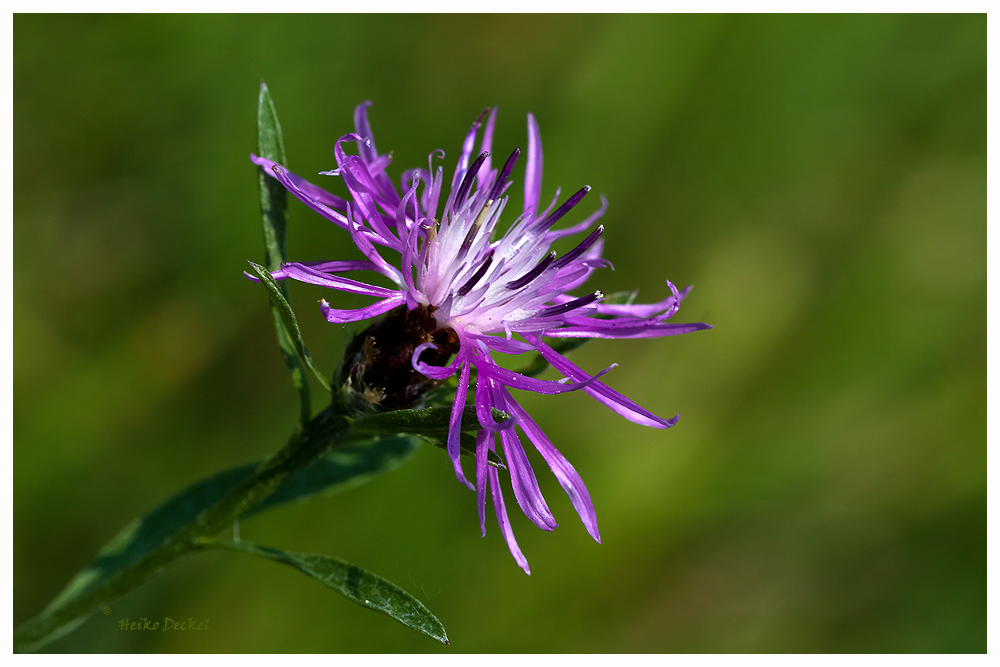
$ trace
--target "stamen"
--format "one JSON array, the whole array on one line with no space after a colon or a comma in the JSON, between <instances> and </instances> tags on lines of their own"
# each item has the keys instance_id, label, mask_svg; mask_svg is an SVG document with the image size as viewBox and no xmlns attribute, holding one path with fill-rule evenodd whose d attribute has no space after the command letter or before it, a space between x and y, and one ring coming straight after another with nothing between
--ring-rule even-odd
<instances>
[{"instance_id":1,"label":"stamen","mask_svg":"<svg viewBox=\"0 0 1000 667\"><path fill-rule=\"evenodd\" d=\"M542 273L553 261L556 255L555 251L552 251L528 272L519 278L509 282L505 285L508 289L515 290L519 289L528 284Z\"/></svg>"},{"instance_id":2,"label":"stamen","mask_svg":"<svg viewBox=\"0 0 1000 667\"><path fill-rule=\"evenodd\" d=\"M603 292L595 291L594 293L581 297L569 302L544 309L536 313L534 317L547 317L562 314L579 308L604 298Z\"/></svg>"},{"instance_id":3,"label":"stamen","mask_svg":"<svg viewBox=\"0 0 1000 667\"><path fill-rule=\"evenodd\" d=\"M457 193L453 204L452 211L456 211L464 202L471 188L473 181L486 158L490 156L489 152L485 151L480 154L467 172L463 181Z\"/></svg>"},{"instance_id":4,"label":"stamen","mask_svg":"<svg viewBox=\"0 0 1000 667\"><path fill-rule=\"evenodd\" d=\"M438 223L437 219L432 219L431 223L427 229L427 236L422 245L419 252L422 255L424 267L429 268L430 249L436 240L438 231Z\"/></svg>"},{"instance_id":5,"label":"stamen","mask_svg":"<svg viewBox=\"0 0 1000 667\"><path fill-rule=\"evenodd\" d=\"M572 196L555 211L538 223L537 222L536 230L546 230L572 209L591 189L589 185L584 187Z\"/></svg>"},{"instance_id":6,"label":"stamen","mask_svg":"<svg viewBox=\"0 0 1000 667\"><path fill-rule=\"evenodd\" d=\"M489 195L489 199L494 200L500 195L507 180L519 156L520 152L520 148L515 148L510 156L505 163Z\"/></svg>"},{"instance_id":7,"label":"stamen","mask_svg":"<svg viewBox=\"0 0 1000 667\"><path fill-rule=\"evenodd\" d=\"M483 277L489 268L492 262L493 253L491 251L474 275L458 290L457 295L463 297L467 295Z\"/></svg>"},{"instance_id":8,"label":"stamen","mask_svg":"<svg viewBox=\"0 0 1000 667\"><path fill-rule=\"evenodd\" d=\"M603 225L600 225L576 247L555 261L554 266L558 268L567 264L581 255L594 244L604 231Z\"/></svg>"},{"instance_id":9,"label":"stamen","mask_svg":"<svg viewBox=\"0 0 1000 667\"><path fill-rule=\"evenodd\" d=\"M461 248L465 251L470 247L476 235L481 228L488 214L493 201L491 198L484 205L467 234L462 244ZM459 255L464 257L464 251Z\"/></svg>"}]
</instances>

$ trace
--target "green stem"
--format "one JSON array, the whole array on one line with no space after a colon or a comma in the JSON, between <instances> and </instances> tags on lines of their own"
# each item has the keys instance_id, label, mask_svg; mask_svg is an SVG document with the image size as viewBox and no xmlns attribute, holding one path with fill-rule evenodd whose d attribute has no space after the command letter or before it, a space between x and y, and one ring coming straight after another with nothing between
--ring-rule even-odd
<instances>
[{"instance_id":1,"label":"green stem","mask_svg":"<svg viewBox=\"0 0 1000 667\"><path fill-rule=\"evenodd\" d=\"M159 573L181 557L204 547L205 541L231 526L234 520L269 496L291 475L316 460L337 443L349 427L347 419L327 408L293 434L286 445L269 459L243 483L177 531L160 546L92 588L43 612L14 632L14 652L34 650L68 633L98 608L124 595Z\"/></svg>"}]
</instances>

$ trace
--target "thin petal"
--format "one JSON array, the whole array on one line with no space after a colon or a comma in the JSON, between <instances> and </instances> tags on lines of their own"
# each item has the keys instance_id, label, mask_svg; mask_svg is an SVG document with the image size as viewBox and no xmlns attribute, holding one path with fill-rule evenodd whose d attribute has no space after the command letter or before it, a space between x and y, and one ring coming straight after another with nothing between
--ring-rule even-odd
<instances>
[{"instance_id":1,"label":"thin petal","mask_svg":"<svg viewBox=\"0 0 1000 667\"><path fill-rule=\"evenodd\" d=\"M507 406L520 416L520 425L549 466L552 472L564 489L590 535L600 544L600 537L594 508L588 490L579 475L568 461L552 444L523 408L510 398ZM508 466L510 461L508 456Z\"/></svg>"},{"instance_id":2,"label":"thin petal","mask_svg":"<svg viewBox=\"0 0 1000 667\"><path fill-rule=\"evenodd\" d=\"M490 390L491 382L488 377L484 376L479 379L476 385L475 403L476 415L482 429L491 432L503 431L515 427L518 418L512 417L502 422L496 422L492 413L493 408L502 408L502 403L497 403Z\"/></svg>"},{"instance_id":3,"label":"thin petal","mask_svg":"<svg viewBox=\"0 0 1000 667\"><path fill-rule=\"evenodd\" d=\"M500 431L500 437L506 457L512 485L516 499L524 514L538 526L544 530L551 531L558 526L540 490L534 473L514 428ZM497 405L509 410L505 399L511 400L509 395L491 382L487 381L488 387L493 399Z\"/></svg>"},{"instance_id":4,"label":"thin petal","mask_svg":"<svg viewBox=\"0 0 1000 667\"><path fill-rule=\"evenodd\" d=\"M480 149L481 152L492 152L492 144L497 113L495 106L491 111L485 126ZM487 157L482 167L482 174L488 174L491 170L491 159Z\"/></svg>"},{"instance_id":5,"label":"thin petal","mask_svg":"<svg viewBox=\"0 0 1000 667\"><path fill-rule=\"evenodd\" d=\"M477 369L480 374L484 374L497 380L503 384L514 388L544 394L558 394L581 389L592 383L597 383L596 378L603 375L612 369L614 364L592 378L588 377L586 381L580 382L568 382L541 380L513 372L498 366L485 358L478 358Z\"/></svg>"},{"instance_id":6,"label":"thin petal","mask_svg":"<svg viewBox=\"0 0 1000 667\"><path fill-rule=\"evenodd\" d=\"M391 310L403 304L405 300L403 293L398 293L393 296L361 309L350 310L332 309L324 299L320 301L320 311L329 323L348 323L375 317Z\"/></svg>"},{"instance_id":7,"label":"thin petal","mask_svg":"<svg viewBox=\"0 0 1000 667\"><path fill-rule=\"evenodd\" d=\"M460 424L468 392L471 361L463 365L449 421L449 432L447 446L448 453L453 462L457 479L466 485L470 490L476 489L465 477L461 466L460 455Z\"/></svg>"},{"instance_id":8,"label":"thin petal","mask_svg":"<svg viewBox=\"0 0 1000 667\"><path fill-rule=\"evenodd\" d=\"M457 190L459 185L463 180L469 167L469 161L474 150L475 138L481 125L481 120L489 109L485 109L472 125L464 141L454 175L450 193L454 194Z\"/></svg>"},{"instance_id":9,"label":"thin petal","mask_svg":"<svg viewBox=\"0 0 1000 667\"><path fill-rule=\"evenodd\" d=\"M616 339L635 339L656 338L671 335L676 335L714 328L706 323L650 323L646 325L629 326L622 326L614 328L598 325L582 327L564 327L546 331L543 335L547 337L562 338L593 338Z\"/></svg>"},{"instance_id":10,"label":"thin petal","mask_svg":"<svg viewBox=\"0 0 1000 667\"><path fill-rule=\"evenodd\" d=\"M274 177L273 167L278 166L285 175L289 182L293 183L296 189L311 199L335 210L343 212L347 200L328 192L322 188L315 185L273 161L251 154L251 161L262 167L268 175Z\"/></svg>"},{"instance_id":11,"label":"thin petal","mask_svg":"<svg viewBox=\"0 0 1000 667\"><path fill-rule=\"evenodd\" d=\"M367 116L367 108L373 105L369 99L355 107L354 118L356 132L359 136L370 140L366 143L359 143L359 153L365 161L370 163L378 157L378 153L375 147L373 135Z\"/></svg>"},{"instance_id":12,"label":"thin petal","mask_svg":"<svg viewBox=\"0 0 1000 667\"><path fill-rule=\"evenodd\" d=\"M352 239L358 248L376 268L380 272L401 287L405 285L400 271L391 265L381 257L370 241L362 232L362 227L356 222L351 214L351 208L348 204L347 209L348 229Z\"/></svg>"},{"instance_id":13,"label":"thin petal","mask_svg":"<svg viewBox=\"0 0 1000 667\"><path fill-rule=\"evenodd\" d=\"M333 273L345 271L356 271L361 270L378 271L372 262L363 260L336 260L334 261L302 262L293 263L318 271L328 273ZM283 274L283 269L279 269L278 271L272 272L272 277L279 280L279 274Z\"/></svg>"},{"instance_id":14,"label":"thin petal","mask_svg":"<svg viewBox=\"0 0 1000 667\"><path fill-rule=\"evenodd\" d=\"M491 349L501 353L515 355L536 351L533 345L511 338L509 339L501 336L489 335L469 335L472 339L480 342L486 345Z\"/></svg>"},{"instance_id":15,"label":"thin petal","mask_svg":"<svg viewBox=\"0 0 1000 667\"><path fill-rule=\"evenodd\" d=\"M398 293L399 291L371 285L357 281L329 274L298 263L289 263L282 266L280 270L284 277L303 282L331 288L342 291L378 297L389 297Z\"/></svg>"},{"instance_id":16,"label":"thin petal","mask_svg":"<svg viewBox=\"0 0 1000 667\"><path fill-rule=\"evenodd\" d=\"M487 473L489 478L494 505L499 526L510 551L518 565L530 576L530 571L528 563L518 545L509 522L502 493L498 479L496 468L488 467Z\"/></svg>"},{"instance_id":17,"label":"thin petal","mask_svg":"<svg viewBox=\"0 0 1000 667\"><path fill-rule=\"evenodd\" d=\"M355 156L347 156L347 160L341 167L341 175L353 198L355 206L377 235L385 240L385 245L400 251L402 243L389 229L378 210L373 195L377 195L377 187L363 162ZM395 216L395 206L389 206L387 202L383 202L383 208L389 209Z\"/></svg>"},{"instance_id":18,"label":"thin petal","mask_svg":"<svg viewBox=\"0 0 1000 667\"><path fill-rule=\"evenodd\" d=\"M437 350L439 346L430 342L420 344L416 347L411 358L411 366L418 372L432 379L446 379L455 373L460 366L464 358L462 355L456 355L455 359L447 366L442 367L432 366L420 361L419 358L423 351L427 349L432 349Z\"/></svg>"},{"instance_id":19,"label":"thin petal","mask_svg":"<svg viewBox=\"0 0 1000 667\"><path fill-rule=\"evenodd\" d=\"M540 197L543 159L540 132L537 122L533 114L529 113L527 122L528 130L528 142L524 189L524 214L531 213L537 217Z\"/></svg>"},{"instance_id":20,"label":"thin petal","mask_svg":"<svg viewBox=\"0 0 1000 667\"><path fill-rule=\"evenodd\" d=\"M645 318L651 317L672 307L676 303L685 299L691 290L693 286L688 286L683 290L667 297L659 302L648 304L600 304L597 311L603 315L640 317ZM667 285L672 285L668 280Z\"/></svg>"},{"instance_id":21,"label":"thin petal","mask_svg":"<svg viewBox=\"0 0 1000 667\"><path fill-rule=\"evenodd\" d=\"M491 448L490 441L495 441L495 435L484 431L478 431L476 438L476 479L477 501L481 531L483 537L485 537L485 519L486 479L488 464L488 453Z\"/></svg>"},{"instance_id":22,"label":"thin petal","mask_svg":"<svg viewBox=\"0 0 1000 667\"><path fill-rule=\"evenodd\" d=\"M656 428L666 428L674 425L679 417L676 416L670 420L665 420L648 411L629 399L600 382L596 381L583 388L585 392L618 414L636 423ZM580 369L535 336L530 336L529 340L535 343L540 354L556 369L568 377L577 380L591 378L588 374Z\"/></svg>"}]
</instances>

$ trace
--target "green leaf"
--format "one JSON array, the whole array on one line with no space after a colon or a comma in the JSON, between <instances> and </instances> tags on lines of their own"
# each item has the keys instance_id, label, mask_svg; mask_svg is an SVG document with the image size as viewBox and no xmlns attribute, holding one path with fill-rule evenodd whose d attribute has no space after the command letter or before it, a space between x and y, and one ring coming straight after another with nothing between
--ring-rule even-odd
<instances>
[{"instance_id":1,"label":"green leaf","mask_svg":"<svg viewBox=\"0 0 1000 667\"><path fill-rule=\"evenodd\" d=\"M265 242L266 264L269 270L277 270L284 260L286 247L287 203L287 191L276 179L264 173L263 168L258 168L258 178L261 209ZM257 109L258 155L283 165L287 164L282 134L275 107L265 83L261 82Z\"/></svg>"},{"instance_id":2,"label":"green leaf","mask_svg":"<svg viewBox=\"0 0 1000 667\"><path fill-rule=\"evenodd\" d=\"M351 428L360 433L407 433L417 435L435 435L447 434L451 412L451 407L432 407L419 409L397 410L354 418L351 423ZM481 428L474 407L467 407L462 414L461 431L475 431ZM512 418L509 414L494 408L492 414L495 421L502 422Z\"/></svg>"},{"instance_id":3,"label":"green leaf","mask_svg":"<svg viewBox=\"0 0 1000 667\"><path fill-rule=\"evenodd\" d=\"M73 578L46 610L51 612L81 597L118 572L157 548L195 518L198 514L212 506L249 477L258 468L258 464L249 464L218 473L190 486L166 501L144 517L135 519L131 522L101 549L93 561Z\"/></svg>"},{"instance_id":4,"label":"green leaf","mask_svg":"<svg viewBox=\"0 0 1000 667\"><path fill-rule=\"evenodd\" d=\"M43 613L50 613L83 596L120 571L144 557L249 478L261 467L259 463L249 463L215 474L188 487L166 501L144 517L135 519L101 549L93 561L72 579L66 587ZM274 493L243 514L244 518L294 499L302 499L318 494L329 494L362 484L376 475L396 468L412 455L419 442L410 436L366 436L362 439L357 437L349 438L311 464L291 475Z\"/></svg>"},{"instance_id":5,"label":"green leaf","mask_svg":"<svg viewBox=\"0 0 1000 667\"><path fill-rule=\"evenodd\" d=\"M463 431L460 434L460 453L474 458L476 454L476 438L472 435ZM440 436L421 435L417 437L428 442L441 449L447 449L447 433ZM494 451L488 449L487 456L487 460L488 464L496 468L506 470L507 468L502 458Z\"/></svg>"},{"instance_id":6,"label":"green leaf","mask_svg":"<svg viewBox=\"0 0 1000 667\"><path fill-rule=\"evenodd\" d=\"M432 407L428 408L405 410L397 410L360 417L353 420L351 429L359 433L405 433L412 434L442 449L446 449L451 407ZM475 437L466 432L479 430L481 427L473 407L467 407L464 411L462 418L460 438L461 453L474 458L476 453L476 442ZM493 451L488 451L488 464L501 469L507 469L503 459ZM511 415L497 409L492 410L494 421L501 422L510 419Z\"/></svg>"},{"instance_id":7,"label":"green leaf","mask_svg":"<svg viewBox=\"0 0 1000 667\"><path fill-rule=\"evenodd\" d=\"M258 186L265 247L265 264L269 270L277 270L285 259L287 218L287 191L279 182L258 167ZM292 376L292 380L300 398L300 424L307 424L311 415L311 402L310 391L295 342L287 329L279 307L272 303L271 309L279 347L284 361ZM257 112L258 145L257 150L258 155L282 164L287 164L280 124L266 84L261 82ZM286 303L288 298L287 289L282 284L279 289Z\"/></svg>"},{"instance_id":8,"label":"green leaf","mask_svg":"<svg viewBox=\"0 0 1000 667\"><path fill-rule=\"evenodd\" d=\"M288 565L315 579L360 605L386 614L406 626L444 643L449 644L444 626L419 600L398 586L377 575L343 560L322 555L286 552L244 541L232 542L211 541L204 545L208 547L241 551Z\"/></svg>"},{"instance_id":9,"label":"green leaf","mask_svg":"<svg viewBox=\"0 0 1000 667\"><path fill-rule=\"evenodd\" d=\"M264 510L292 500L302 500L318 494L327 495L364 484L374 477L397 468L411 457L419 445L419 439L403 434L381 435L353 434L318 460L297 472L282 484L275 492L249 511L243 514L245 518Z\"/></svg>"},{"instance_id":10,"label":"green leaf","mask_svg":"<svg viewBox=\"0 0 1000 667\"><path fill-rule=\"evenodd\" d=\"M251 261L250 264L254 274L258 277L267 290L272 306L280 316L287 334L291 337L298 357L313 373L327 391L331 390L328 380L316 367L303 341L296 317L279 285L265 268ZM279 342L281 333L279 329Z\"/></svg>"}]
</instances>

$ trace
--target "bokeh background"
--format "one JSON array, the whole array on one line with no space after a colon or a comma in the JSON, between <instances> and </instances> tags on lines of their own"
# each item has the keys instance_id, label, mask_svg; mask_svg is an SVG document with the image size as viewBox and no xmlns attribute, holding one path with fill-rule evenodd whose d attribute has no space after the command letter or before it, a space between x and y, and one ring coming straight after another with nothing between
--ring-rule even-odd
<instances>
[{"instance_id":1,"label":"bokeh background","mask_svg":"<svg viewBox=\"0 0 1000 667\"><path fill-rule=\"evenodd\" d=\"M588 342L573 358L591 371L619 362L608 383L660 415L682 414L678 427L662 432L626 422L583 395L523 396L524 404L586 480L598 511L604 544L590 540L558 485L536 456L540 481L561 526L550 535L512 510L514 529L533 570L529 578L514 564L493 521L480 539L474 495L455 481L444 451L425 446L405 465L355 490L270 512L242 524L242 537L289 550L335 555L369 568L416 594L445 623L453 645L446 647L351 603L290 569L236 553L208 553L182 562L49 647L48 651L169 652L451 652L986 651L986 16L20 16L14 16L14 621L35 615L121 526L185 485L226 467L262 458L282 444L297 416L297 398L278 355L264 293L240 275L247 260L263 257L252 151L258 84L266 79L278 107L291 167L305 175L332 168L334 140L351 129L352 108L368 98L378 147L394 151L394 175L443 147L448 170L471 120L487 105L500 106L496 152L525 146L525 113L537 114L545 148L544 198L588 183L609 198L605 251L617 269L596 274L592 286L608 291L638 288L646 301L665 297L664 279L695 287L676 319L712 322L716 329L670 339ZM303 260L355 257L346 234L293 200L288 256ZM324 290L295 284L291 293L312 352L323 368L334 368L346 330L324 323L314 305ZM117 622L142 617L211 619L202 633L123 633Z\"/></svg>"}]
</instances>

